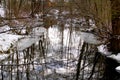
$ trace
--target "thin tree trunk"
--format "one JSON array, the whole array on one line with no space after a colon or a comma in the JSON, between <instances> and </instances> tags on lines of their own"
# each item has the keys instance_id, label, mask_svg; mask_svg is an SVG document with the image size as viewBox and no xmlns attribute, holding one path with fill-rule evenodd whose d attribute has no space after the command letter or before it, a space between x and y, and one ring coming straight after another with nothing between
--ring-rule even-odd
<instances>
[{"instance_id":1,"label":"thin tree trunk","mask_svg":"<svg viewBox=\"0 0 120 80\"><path fill-rule=\"evenodd\" d=\"M84 52L85 46L86 43L84 42L80 53L77 66L76 79L74 80L79 80L80 71L81 67L80 69L81 65L80 67L81 63L81 60L83 56Z\"/></svg>"}]
</instances>

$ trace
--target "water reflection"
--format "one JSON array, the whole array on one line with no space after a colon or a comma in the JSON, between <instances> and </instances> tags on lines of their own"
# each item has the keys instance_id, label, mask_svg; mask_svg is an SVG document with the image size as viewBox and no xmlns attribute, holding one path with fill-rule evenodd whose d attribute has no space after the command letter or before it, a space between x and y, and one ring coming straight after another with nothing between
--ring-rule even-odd
<instances>
[{"instance_id":1,"label":"water reflection","mask_svg":"<svg viewBox=\"0 0 120 80\"><path fill-rule=\"evenodd\" d=\"M3 17L5 16L5 11L3 10L5 10L1 4L0 6L0 16Z\"/></svg>"},{"instance_id":2,"label":"water reflection","mask_svg":"<svg viewBox=\"0 0 120 80\"><path fill-rule=\"evenodd\" d=\"M63 47L72 47L77 48L79 44L80 40L79 31L74 31L76 30L72 31L72 34L71 32L69 26L68 28L64 28L63 33ZM62 36L62 33L58 25L54 25L54 26L49 28L48 31L48 36L51 44L55 46L61 44L62 39L61 41L62 37L61 39Z\"/></svg>"}]
</instances>

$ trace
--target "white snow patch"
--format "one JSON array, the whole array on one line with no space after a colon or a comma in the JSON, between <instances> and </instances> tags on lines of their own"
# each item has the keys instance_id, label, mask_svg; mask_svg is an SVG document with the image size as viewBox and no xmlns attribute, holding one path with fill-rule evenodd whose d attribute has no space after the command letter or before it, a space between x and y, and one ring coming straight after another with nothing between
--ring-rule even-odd
<instances>
[{"instance_id":1,"label":"white snow patch","mask_svg":"<svg viewBox=\"0 0 120 80\"><path fill-rule=\"evenodd\" d=\"M43 73L44 73L44 77L45 76L52 74L52 70L50 69L45 69Z\"/></svg>"},{"instance_id":2,"label":"white snow patch","mask_svg":"<svg viewBox=\"0 0 120 80\"><path fill-rule=\"evenodd\" d=\"M43 27L37 27L33 29L32 32L33 35L37 36L44 35L42 34L46 35L47 31L48 30Z\"/></svg>"},{"instance_id":3,"label":"white snow patch","mask_svg":"<svg viewBox=\"0 0 120 80\"><path fill-rule=\"evenodd\" d=\"M54 9L53 9L49 12L55 15L58 15L59 11L60 10Z\"/></svg>"},{"instance_id":4,"label":"white snow patch","mask_svg":"<svg viewBox=\"0 0 120 80\"><path fill-rule=\"evenodd\" d=\"M0 8L0 16L3 17L5 16L5 10L4 12L5 9L4 8Z\"/></svg>"},{"instance_id":5,"label":"white snow patch","mask_svg":"<svg viewBox=\"0 0 120 80\"><path fill-rule=\"evenodd\" d=\"M98 40L98 37L91 33L84 32L80 32L80 38L86 42L86 43L95 44L97 45L102 43L102 41Z\"/></svg>"},{"instance_id":6,"label":"white snow patch","mask_svg":"<svg viewBox=\"0 0 120 80\"><path fill-rule=\"evenodd\" d=\"M6 26L0 27L0 32L6 31L11 29L10 28L8 25L4 25Z\"/></svg>"},{"instance_id":7,"label":"white snow patch","mask_svg":"<svg viewBox=\"0 0 120 80\"><path fill-rule=\"evenodd\" d=\"M114 69L119 73L120 73L120 66L119 66Z\"/></svg>"},{"instance_id":8,"label":"white snow patch","mask_svg":"<svg viewBox=\"0 0 120 80\"><path fill-rule=\"evenodd\" d=\"M0 60L3 60L9 56L9 54L0 54Z\"/></svg>"},{"instance_id":9,"label":"white snow patch","mask_svg":"<svg viewBox=\"0 0 120 80\"><path fill-rule=\"evenodd\" d=\"M26 33L26 29L22 29L21 32L21 34L25 34Z\"/></svg>"},{"instance_id":10,"label":"white snow patch","mask_svg":"<svg viewBox=\"0 0 120 80\"><path fill-rule=\"evenodd\" d=\"M60 36L60 32L58 28L51 28L51 26L48 30L48 35L51 43L53 44L57 44L61 42L61 40L59 36Z\"/></svg>"},{"instance_id":11,"label":"white snow patch","mask_svg":"<svg viewBox=\"0 0 120 80\"><path fill-rule=\"evenodd\" d=\"M74 68L64 68L60 67L62 68L57 68L56 71L56 73L63 74L65 74L73 72Z\"/></svg>"},{"instance_id":12,"label":"white snow patch","mask_svg":"<svg viewBox=\"0 0 120 80\"><path fill-rule=\"evenodd\" d=\"M0 35L0 51L2 52L10 50L9 49L14 47L14 45L18 39L22 37L23 36L10 34L3 33L1 34Z\"/></svg>"},{"instance_id":13,"label":"white snow patch","mask_svg":"<svg viewBox=\"0 0 120 80\"><path fill-rule=\"evenodd\" d=\"M98 52L99 52L103 55L108 56L112 54L112 52L109 52L107 48L107 45L103 45L103 44L97 47L98 48Z\"/></svg>"},{"instance_id":14,"label":"white snow patch","mask_svg":"<svg viewBox=\"0 0 120 80\"><path fill-rule=\"evenodd\" d=\"M70 27L70 24L66 23L65 26L66 27Z\"/></svg>"},{"instance_id":15,"label":"white snow patch","mask_svg":"<svg viewBox=\"0 0 120 80\"><path fill-rule=\"evenodd\" d=\"M106 57L108 57L115 60L119 63L120 63L120 53L116 54L118 55L113 54L109 56Z\"/></svg>"},{"instance_id":16,"label":"white snow patch","mask_svg":"<svg viewBox=\"0 0 120 80\"><path fill-rule=\"evenodd\" d=\"M70 36L70 30L69 29L65 29L64 32L64 39L63 43L64 41L64 46L68 46L69 44L69 42L70 38L69 40Z\"/></svg>"},{"instance_id":17,"label":"white snow patch","mask_svg":"<svg viewBox=\"0 0 120 80\"><path fill-rule=\"evenodd\" d=\"M9 34L5 33L1 34L0 35L0 51L2 52L7 51L16 47L18 51L21 51L27 48L33 44L39 41L41 39L38 37L26 37L18 35Z\"/></svg>"},{"instance_id":18,"label":"white snow patch","mask_svg":"<svg viewBox=\"0 0 120 80\"><path fill-rule=\"evenodd\" d=\"M62 14L65 15L69 14L69 11L63 11Z\"/></svg>"},{"instance_id":19,"label":"white snow patch","mask_svg":"<svg viewBox=\"0 0 120 80\"><path fill-rule=\"evenodd\" d=\"M21 51L29 47L33 44L39 41L41 39L37 37L26 37L22 39L20 39L17 43L17 50L20 51Z\"/></svg>"}]
</instances>

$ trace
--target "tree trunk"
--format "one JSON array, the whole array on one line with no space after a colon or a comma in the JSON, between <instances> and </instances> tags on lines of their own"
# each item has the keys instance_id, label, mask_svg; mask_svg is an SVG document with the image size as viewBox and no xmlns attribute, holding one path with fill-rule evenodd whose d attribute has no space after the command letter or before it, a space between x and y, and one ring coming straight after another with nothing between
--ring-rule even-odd
<instances>
[{"instance_id":1,"label":"tree trunk","mask_svg":"<svg viewBox=\"0 0 120 80\"><path fill-rule=\"evenodd\" d=\"M116 18L112 20L112 39L110 40L111 42L111 47L110 45L111 49L110 50L116 54L120 52L120 19L118 18Z\"/></svg>"},{"instance_id":2,"label":"tree trunk","mask_svg":"<svg viewBox=\"0 0 120 80\"><path fill-rule=\"evenodd\" d=\"M112 6L111 5L112 11L111 9L112 13L112 33L111 46L111 51L116 52L116 53L120 52L120 8L119 4L120 6L120 1L118 0L111 0Z\"/></svg>"},{"instance_id":3,"label":"tree trunk","mask_svg":"<svg viewBox=\"0 0 120 80\"><path fill-rule=\"evenodd\" d=\"M110 51L114 52L112 53L114 54L118 54L116 53L120 52L120 35L119 37L120 33L120 28L119 24L120 26L120 21L118 13L119 15L120 13L117 11L120 11L120 5L119 7L120 1L118 0L111 0L112 6L111 5L112 17L112 33L110 41L110 45L109 48L110 46ZM106 61L105 65L106 67L103 78L101 79L104 80L119 80L120 79L120 75L115 69L118 65L119 67L119 63L118 63L114 60L107 58L106 57Z\"/></svg>"}]
</instances>

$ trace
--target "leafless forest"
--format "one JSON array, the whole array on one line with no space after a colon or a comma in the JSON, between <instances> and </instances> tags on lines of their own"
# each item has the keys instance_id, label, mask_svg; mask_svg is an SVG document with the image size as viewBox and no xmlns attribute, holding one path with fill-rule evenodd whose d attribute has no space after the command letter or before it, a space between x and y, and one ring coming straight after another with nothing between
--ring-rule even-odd
<instances>
[{"instance_id":1,"label":"leafless forest","mask_svg":"<svg viewBox=\"0 0 120 80\"><path fill-rule=\"evenodd\" d=\"M114 59L111 59L111 55L117 55L120 51L120 30L119 26L120 22L119 20L120 16L120 6L119 8L120 0L0 0L0 80L119 80L120 76L116 67L119 67L120 60L115 61ZM102 51L99 50L102 45Z\"/></svg>"}]
</instances>

